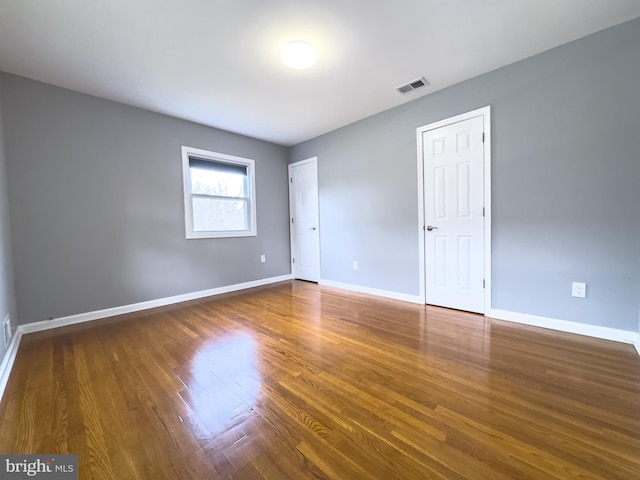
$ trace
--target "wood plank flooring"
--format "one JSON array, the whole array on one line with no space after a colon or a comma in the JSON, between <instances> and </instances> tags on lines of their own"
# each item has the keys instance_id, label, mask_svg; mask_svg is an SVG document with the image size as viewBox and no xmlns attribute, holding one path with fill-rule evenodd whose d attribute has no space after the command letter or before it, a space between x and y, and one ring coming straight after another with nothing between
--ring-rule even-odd
<instances>
[{"instance_id":1,"label":"wood plank flooring","mask_svg":"<svg viewBox=\"0 0 640 480\"><path fill-rule=\"evenodd\" d=\"M296 281L24 336L0 409L0 453L78 453L81 479L437 479L447 480L640 479L640 358L632 346L502 322L471 314L355 294Z\"/></svg>"}]
</instances>

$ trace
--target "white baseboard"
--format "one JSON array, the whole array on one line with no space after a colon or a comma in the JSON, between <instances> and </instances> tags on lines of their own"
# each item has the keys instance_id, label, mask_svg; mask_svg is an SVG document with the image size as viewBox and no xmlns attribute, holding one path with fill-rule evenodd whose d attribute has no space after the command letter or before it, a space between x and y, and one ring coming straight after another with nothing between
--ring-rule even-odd
<instances>
[{"instance_id":1,"label":"white baseboard","mask_svg":"<svg viewBox=\"0 0 640 480\"><path fill-rule=\"evenodd\" d=\"M22 335L19 328L18 328L14 334L0 366L0 401L1 401L6 388L13 365L15 360Z\"/></svg>"},{"instance_id":2,"label":"white baseboard","mask_svg":"<svg viewBox=\"0 0 640 480\"><path fill-rule=\"evenodd\" d=\"M328 286L361 293L404 301L413 303L422 304L424 303L418 295L411 295L390 291L366 287L358 285L344 283L321 279L319 282L320 285Z\"/></svg>"},{"instance_id":3,"label":"white baseboard","mask_svg":"<svg viewBox=\"0 0 640 480\"><path fill-rule=\"evenodd\" d=\"M13 364L15 360L22 335L26 334L115 316L197 299L246 289L293 279L291 274L285 275L174 296L118 307L68 316L46 321L36 322L18 326L0 365L0 401L5 390ZM604 339L633 344L640 356L640 333L585 324L507 311L493 309L485 315L492 318ZM319 284L336 288L414 303L423 304L419 296L320 279Z\"/></svg>"},{"instance_id":4,"label":"white baseboard","mask_svg":"<svg viewBox=\"0 0 640 480\"><path fill-rule=\"evenodd\" d=\"M502 310L492 309L486 316L492 318L518 323L555 330L625 343L633 344L640 355L640 336L637 332L615 329L607 327L585 324L574 322L507 311Z\"/></svg>"},{"instance_id":5,"label":"white baseboard","mask_svg":"<svg viewBox=\"0 0 640 480\"><path fill-rule=\"evenodd\" d=\"M30 323L18 326L0 365L0 401L1 401L15 360L22 335L105 318L183 302L202 298L256 287L293 279L292 274L274 277L190 293L101 310L63 317L50 320Z\"/></svg>"},{"instance_id":6,"label":"white baseboard","mask_svg":"<svg viewBox=\"0 0 640 480\"><path fill-rule=\"evenodd\" d=\"M252 281L184 294L117 307L84 313L42 321L25 324L18 327L22 334L26 334L51 329L115 316L183 302L226 293L237 291L293 279L292 274Z\"/></svg>"}]
</instances>

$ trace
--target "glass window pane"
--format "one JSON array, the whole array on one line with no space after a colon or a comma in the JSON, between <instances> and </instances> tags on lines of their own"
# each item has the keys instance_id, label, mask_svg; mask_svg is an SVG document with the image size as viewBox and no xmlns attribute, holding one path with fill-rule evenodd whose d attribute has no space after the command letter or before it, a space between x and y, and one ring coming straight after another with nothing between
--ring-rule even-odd
<instances>
[{"instance_id":1,"label":"glass window pane","mask_svg":"<svg viewBox=\"0 0 640 480\"><path fill-rule=\"evenodd\" d=\"M255 161L251 159L184 146L182 146L182 165L185 184L184 193L186 238L206 238L252 236L256 236L255 181Z\"/></svg>"},{"instance_id":2,"label":"glass window pane","mask_svg":"<svg viewBox=\"0 0 640 480\"><path fill-rule=\"evenodd\" d=\"M195 232L226 231L241 231L248 230L247 200L231 200L215 198L206 198L192 197L193 213L193 228Z\"/></svg>"},{"instance_id":3,"label":"glass window pane","mask_svg":"<svg viewBox=\"0 0 640 480\"><path fill-rule=\"evenodd\" d=\"M218 171L195 167L190 167L191 185L191 192L195 194L202 194L226 196L239 197L247 197L246 190L246 180L247 176L241 173Z\"/></svg>"}]
</instances>

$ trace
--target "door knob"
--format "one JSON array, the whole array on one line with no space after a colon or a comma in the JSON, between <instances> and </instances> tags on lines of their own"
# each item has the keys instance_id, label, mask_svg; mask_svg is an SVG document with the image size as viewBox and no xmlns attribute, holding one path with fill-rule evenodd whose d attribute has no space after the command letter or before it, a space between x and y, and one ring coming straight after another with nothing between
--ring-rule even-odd
<instances>
[{"instance_id":1,"label":"door knob","mask_svg":"<svg viewBox=\"0 0 640 480\"><path fill-rule=\"evenodd\" d=\"M435 229L439 229L437 228L439 227L435 226L428 225L426 228L427 231L431 231Z\"/></svg>"},{"instance_id":2,"label":"door knob","mask_svg":"<svg viewBox=\"0 0 640 480\"><path fill-rule=\"evenodd\" d=\"M315 231L317 228L316 227L312 227L308 229L311 230Z\"/></svg>"}]
</instances>

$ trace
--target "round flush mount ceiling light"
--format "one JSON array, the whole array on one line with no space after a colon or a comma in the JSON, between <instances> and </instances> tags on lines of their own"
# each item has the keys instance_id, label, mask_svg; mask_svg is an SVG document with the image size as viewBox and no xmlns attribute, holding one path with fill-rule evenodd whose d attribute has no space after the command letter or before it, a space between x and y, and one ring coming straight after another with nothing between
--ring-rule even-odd
<instances>
[{"instance_id":1,"label":"round flush mount ceiling light","mask_svg":"<svg viewBox=\"0 0 640 480\"><path fill-rule=\"evenodd\" d=\"M290 68L300 70L309 68L315 64L317 60L317 54L313 46L306 42L300 41L293 41L286 44L281 51L281 59L284 65Z\"/></svg>"}]
</instances>

